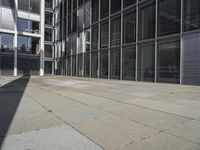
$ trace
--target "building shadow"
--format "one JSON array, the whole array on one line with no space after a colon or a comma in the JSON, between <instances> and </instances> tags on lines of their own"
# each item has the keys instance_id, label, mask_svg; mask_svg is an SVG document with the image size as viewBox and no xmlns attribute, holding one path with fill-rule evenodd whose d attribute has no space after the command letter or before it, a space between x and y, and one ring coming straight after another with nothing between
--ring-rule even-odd
<instances>
[{"instance_id":1,"label":"building shadow","mask_svg":"<svg viewBox=\"0 0 200 150\"><path fill-rule=\"evenodd\" d=\"M23 95L29 81L30 77L28 76L24 76L22 77L17 79L1 87L0 88L0 149L2 149L3 143L8 131L14 117L18 107Z\"/></svg>"}]
</instances>

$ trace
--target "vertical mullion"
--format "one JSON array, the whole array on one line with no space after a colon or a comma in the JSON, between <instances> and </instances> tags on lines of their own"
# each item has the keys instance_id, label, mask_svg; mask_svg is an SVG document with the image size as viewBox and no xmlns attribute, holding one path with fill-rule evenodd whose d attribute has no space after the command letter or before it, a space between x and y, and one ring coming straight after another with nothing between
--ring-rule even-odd
<instances>
[{"instance_id":1,"label":"vertical mullion","mask_svg":"<svg viewBox=\"0 0 200 150\"><path fill-rule=\"evenodd\" d=\"M180 39L180 84L183 84L183 0L181 0L181 17L180 26L181 30Z\"/></svg>"},{"instance_id":2,"label":"vertical mullion","mask_svg":"<svg viewBox=\"0 0 200 150\"><path fill-rule=\"evenodd\" d=\"M139 9L138 2L140 1L137 0L136 9L136 58L135 63L136 63L135 67L136 65L135 70L135 81L138 81L138 38L139 34L138 36L139 32L138 33L139 25Z\"/></svg>"},{"instance_id":3,"label":"vertical mullion","mask_svg":"<svg viewBox=\"0 0 200 150\"><path fill-rule=\"evenodd\" d=\"M109 23L108 21L109 25L109 29L108 42L108 79L110 79L111 72L110 61L110 53L111 41L110 37L111 39L111 30L110 32L111 28L110 25L111 27L111 16L110 18L111 12L111 0L109 0Z\"/></svg>"},{"instance_id":4,"label":"vertical mullion","mask_svg":"<svg viewBox=\"0 0 200 150\"><path fill-rule=\"evenodd\" d=\"M124 39L123 34L123 25L124 27L123 22L124 18L123 13L123 0L121 0L121 37L120 52L120 80L124 79L123 78L123 61L122 63L123 59L123 46L122 48L123 42L123 37Z\"/></svg>"},{"instance_id":5,"label":"vertical mullion","mask_svg":"<svg viewBox=\"0 0 200 150\"><path fill-rule=\"evenodd\" d=\"M156 0L156 14L155 21L156 19L155 26L155 82L157 82L157 76L158 70L157 72L158 66L157 68L158 63L157 65L158 51L158 40L157 42L158 34L158 0Z\"/></svg>"}]
</instances>

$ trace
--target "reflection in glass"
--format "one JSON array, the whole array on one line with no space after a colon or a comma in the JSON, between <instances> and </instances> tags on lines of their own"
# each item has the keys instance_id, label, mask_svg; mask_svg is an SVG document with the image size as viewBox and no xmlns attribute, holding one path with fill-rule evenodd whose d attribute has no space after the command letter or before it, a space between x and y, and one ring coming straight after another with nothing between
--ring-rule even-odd
<instances>
[{"instance_id":1,"label":"reflection in glass","mask_svg":"<svg viewBox=\"0 0 200 150\"><path fill-rule=\"evenodd\" d=\"M143 44L145 45L141 45L139 46L138 55L138 81L151 81L153 82L155 78L155 48L154 44Z\"/></svg>"},{"instance_id":2,"label":"reflection in glass","mask_svg":"<svg viewBox=\"0 0 200 150\"><path fill-rule=\"evenodd\" d=\"M146 5L140 8L139 11L139 39L142 40L148 39L155 38L155 18L156 20L155 15L156 15L155 12L156 8L155 7L155 3L151 3L151 4Z\"/></svg>"},{"instance_id":3,"label":"reflection in glass","mask_svg":"<svg viewBox=\"0 0 200 150\"><path fill-rule=\"evenodd\" d=\"M160 43L158 46L158 59L157 57L158 65L158 71L157 69L158 75L158 82L164 82L179 83L180 77L180 42L178 41L174 41L176 42L172 42Z\"/></svg>"},{"instance_id":4,"label":"reflection in glass","mask_svg":"<svg viewBox=\"0 0 200 150\"><path fill-rule=\"evenodd\" d=\"M9 34L2 34L4 33L0 34L0 41L1 39L0 43L1 45L0 52L13 52L13 35Z\"/></svg>"},{"instance_id":5,"label":"reflection in glass","mask_svg":"<svg viewBox=\"0 0 200 150\"><path fill-rule=\"evenodd\" d=\"M115 49L111 49L110 54L110 78L113 79L120 79L120 61L121 63L120 58L120 48L113 48Z\"/></svg>"},{"instance_id":6,"label":"reflection in glass","mask_svg":"<svg viewBox=\"0 0 200 150\"><path fill-rule=\"evenodd\" d=\"M183 3L183 8L184 6L183 12L184 10L183 14L184 18L183 17L184 23L184 31L186 31L198 29L200 28L200 1L198 0L184 0Z\"/></svg>"},{"instance_id":7,"label":"reflection in glass","mask_svg":"<svg viewBox=\"0 0 200 150\"><path fill-rule=\"evenodd\" d=\"M177 33L181 32L180 31L180 26L181 8L181 1L179 0L159 0L158 7L158 35L161 36Z\"/></svg>"},{"instance_id":8,"label":"reflection in glass","mask_svg":"<svg viewBox=\"0 0 200 150\"><path fill-rule=\"evenodd\" d=\"M123 79L126 80L135 80L135 76L136 60L136 49L134 44L133 46L129 46L123 47L123 53L122 57L123 67L122 65L123 73Z\"/></svg>"}]
</instances>

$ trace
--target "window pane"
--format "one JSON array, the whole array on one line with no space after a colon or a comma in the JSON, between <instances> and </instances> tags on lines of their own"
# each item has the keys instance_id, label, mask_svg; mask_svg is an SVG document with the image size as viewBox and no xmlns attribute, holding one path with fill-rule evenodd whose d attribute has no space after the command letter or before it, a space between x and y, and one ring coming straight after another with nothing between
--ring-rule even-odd
<instances>
[{"instance_id":1,"label":"window pane","mask_svg":"<svg viewBox=\"0 0 200 150\"><path fill-rule=\"evenodd\" d=\"M86 52L90 51L91 42L90 33L90 29L87 29L85 32L86 48L85 52L86 50Z\"/></svg>"},{"instance_id":2,"label":"window pane","mask_svg":"<svg viewBox=\"0 0 200 150\"><path fill-rule=\"evenodd\" d=\"M18 18L17 23L17 27L18 31L25 32L29 32L29 24L28 20L24 19Z\"/></svg>"},{"instance_id":3,"label":"window pane","mask_svg":"<svg viewBox=\"0 0 200 150\"><path fill-rule=\"evenodd\" d=\"M72 24L73 22L72 28L72 32L76 32L77 30L77 12L74 12L73 15L73 20Z\"/></svg>"},{"instance_id":4,"label":"window pane","mask_svg":"<svg viewBox=\"0 0 200 150\"><path fill-rule=\"evenodd\" d=\"M79 30L83 29L84 23L84 8L83 7L79 9L78 12L78 30Z\"/></svg>"},{"instance_id":5,"label":"window pane","mask_svg":"<svg viewBox=\"0 0 200 150\"><path fill-rule=\"evenodd\" d=\"M182 1L184 2L184 16L183 14L184 18L183 18L184 20L184 31L194 30L195 29L199 29L200 27L200 1L198 0L186 0Z\"/></svg>"},{"instance_id":6,"label":"window pane","mask_svg":"<svg viewBox=\"0 0 200 150\"><path fill-rule=\"evenodd\" d=\"M2 0L2 5L5 6L13 8L15 7L14 2L14 0Z\"/></svg>"},{"instance_id":7,"label":"window pane","mask_svg":"<svg viewBox=\"0 0 200 150\"><path fill-rule=\"evenodd\" d=\"M52 73L52 62L50 61L45 61L45 66L44 64L45 68L44 70L45 74L47 74L51 75Z\"/></svg>"},{"instance_id":8,"label":"window pane","mask_svg":"<svg viewBox=\"0 0 200 150\"><path fill-rule=\"evenodd\" d=\"M46 28L45 29L45 41L47 41L51 42L52 40L52 29Z\"/></svg>"},{"instance_id":9,"label":"window pane","mask_svg":"<svg viewBox=\"0 0 200 150\"><path fill-rule=\"evenodd\" d=\"M52 9L53 7L53 0L45 0L45 8L49 8Z\"/></svg>"},{"instance_id":10,"label":"window pane","mask_svg":"<svg viewBox=\"0 0 200 150\"><path fill-rule=\"evenodd\" d=\"M123 5L124 8L129 6L137 2L135 1L137 0L123 0L123 3L124 7Z\"/></svg>"},{"instance_id":11,"label":"window pane","mask_svg":"<svg viewBox=\"0 0 200 150\"><path fill-rule=\"evenodd\" d=\"M101 17L102 18L107 17L109 14L109 0L102 0L100 1L101 3L101 12L100 10L101 14L100 13Z\"/></svg>"},{"instance_id":12,"label":"window pane","mask_svg":"<svg viewBox=\"0 0 200 150\"><path fill-rule=\"evenodd\" d=\"M125 14L124 17L123 23L124 25L123 31L124 35L123 39L123 43L128 43L135 42L136 40L136 15L135 10L134 12L130 12Z\"/></svg>"},{"instance_id":13,"label":"window pane","mask_svg":"<svg viewBox=\"0 0 200 150\"><path fill-rule=\"evenodd\" d=\"M138 81L151 81L153 82L155 78L155 48L154 44L145 44L140 46L139 45L138 56Z\"/></svg>"},{"instance_id":14,"label":"window pane","mask_svg":"<svg viewBox=\"0 0 200 150\"><path fill-rule=\"evenodd\" d=\"M109 34L108 36L109 32L108 29L109 31L109 26L108 22L105 22L101 24L101 38L100 43L101 41L100 45L101 43L101 48L107 48L108 46L108 38Z\"/></svg>"},{"instance_id":15,"label":"window pane","mask_svg":"<svg viewBox=\"0 0 200 150\"><path fill-rule=\"evenodd\" d=\"M1 38L0 44L1 42L1 47L0 52L13 52L13 35L9 34L0 34L0 40Z\"/></svg>"},{"instance_id":16,"label":"window pane","mask_svg":"<svg viewBox=\"0 0 200 150\"><path fill-rule=\"evenodd\" d=\"M78 76L83 76L83 54L79 54L78 57Z\"/></svg>"},{"instance_id":17,"label":"window pane","mask_svg":"<svg viewBox=\"0 0 200 150\"><path fill-rule=\"evenodd\" d=\"M0 53L0 71L1 69L0 75L13 75L14 65L14 55L12 54L8 54Z\"/></svg>"},{"instance_id":18,"label":"window pane","mask_svg":"<svg viewBox=\"0 0 200 150\"><path fill-rule=\"evenodd\" d=\"M24 36L18 36L17 40L19 41L17 41L18 47L17 45L18 53L28 53L29 51L29 44L28 37Z\"/></svg>"},{"instance_id":19,"label":"window pane","mask_svg":"<svg viewBox=\"0 0 200 150\"><path fill-rule=\"evenodd\" d=\"M85 2L85 27L86 27L90 26L90 22L91 18L90 20L91 16L91 3L89 0L86 4Z\"/></svg>"},{"instance_id":20,"label":"window pane","mask_svg":"<svg viewBox=\"0 0 200 150\"><path fill-rule=\"evenodd\" d=\"M116 49L112 49L110 52L110 78L113 79L120 79L120 48L114 48Z\"/></svg>"},{"instance_id":21,"label":"window pane","mask_svg":"<svg viewBox=\"0 0 200 150\"><path fill-rule=\"evenodd\" d=\"M98 48L98 25L96 25L92 27L92 50L97 50Z\"/></svg>"},{"instance_id":22,"label":"window pane","mask_svg":"<svg viewBox=\"0 0 200 150\"><path fill-rule=\"evenodd\" d=\"M29 6L29 0L18 0L18 8L22 10L29 11L30 7Z\"/></svg>"},{"instance_id":23,"label":"window pane","mask_svg":"<svg viewBox=\"0 0 200 150\"><path fill-rule=\"evenodd\" d=\"M53 54L53 48L52 47L54 46L50 45L45 45L45 57L50 58L52 58Z\"/></svg>"},{"instance_id":24,"label":"window pane","mask_svg":"<svg viewBox=\"0 0 200 150\"><path fill-rule=\"evenodd\" d=\"M179 83L180 77L180 42L170 42L168 43L162 43L158 45L158 59L157 57L158 65L158 81L161 82Z\"/></svg>"},{"instance_id":25,"label":"window pane","mask_svg":"<svg viewBox=\"0 0 200 150\"><path fill-rule=\"evenodd\" d=\"M99 0L92 0L92 22L98 21L99 13Z\"/></svg>"},{"instance_id":26,"label":"window pane","mask_svg":"<svg viewBox=\"0 0 200 150\"><path fill-rule=\"evenodd\" d=\"M159 0L158 19L158 35L160 36L172 34L181 32L180 31L180 25L181 7L181 1L179 0Z\"/></svg>"},{"instance_id":27,"label":"window pane","mask_svg":"<svg viewBox=\"0 0 200 150\"><path fill-rule=\"evenodd\" d=\"M72 0L68 0L68 15L70 15L72 8Z\"/></svg>"},{"instance_id":28,"label":"window pane","mask_svg":"<svg viewBox=\"0 0 200 150\"><path fill-rule=\"evenodd\" d=\"M78 0L78 4L79 6L83 4L83 0Z\"/></svg>"},{"instance_id":29,"label":"window pane","mask_svg":"<svg viewBox=\"0 0 200 150\"><path fill-rule=\"evenodd\" d=\"M72 56L72 76L76 76L76 56Z\"/></svg>"},{"instance_id":30,"label":"window pane","mask_svg":"<svg viewBox=\"0 0 200 150\"><path fill-rule=\"evenodd\" d=\"M92 77L97 78L98 76L98 52L94 52L92 53L91 54L91 73Z\"/></svg>"},{"instance_id":31,"label":"window pane","mask_svg":"<svg viewBox=\"0 0 200 150\"><path fill-rule=\"evenodd\" d=\"M39 22L34 21L30 21L30 31L33 33L39 33L40 31L40 29L39 24L40 26Z\"/></svg>"},{"instance_id":32,"label":"window pane","mask_svg":"<svg viewBox=\"0 0 200 150\"><path fill-rule=\"evenodd\" d=\"M77 9L77 0L72 0L73 2L73 10Z\"/></svg>"},{"instance_id":33,"label":"window pane","mask_svg":"<svg viewBox=\"0 0 200 150\"><path fill-rule=\"evenodd\" d=\"M111 14L112 14L116 12L121 10L121 0L111 0Z\"/></svg>"},{"instance_id":34,"label":"window pane","mask_svg":"<svg viewBox=\"0 0 200 150\"><path fill-rule=\"evenodd\" d=\"M156 16L155 12L156 8L155 7L155 3L151 4L149 4L140 8L139 11L139 39L142 40L148 39L155 38L155 16Z\"/></svg>"},{"instance_id":35,"label":"window pane","mask_svg":"<svg viewBox=\"0 0 200 150\"><path fill-rule=\"evenodd\" d=\"M45 24L48 25L52 25L53 23L53 13L45 11Z\"/></svg>"},{"instance_id":36,"label":"window pane","mask_svg":"<svg viewBox=\"0 0 200 150\"><path fill-rule=\"evenodd\" d=\"M38 13L39 15L40 11L40 6L41 0L30 0L30 11L34 13Z\"/></svg>"},{"instance_id":37,"label":"window pane","mask_svg":"<svg viewBox=\"0 0 200 150\"><path fill-rule=\"evenodd\" d=\"M123 79L126 80L135 80L135 70L136 66L135 68L136 64L136 50L135 45L133 46L128 46L123 48L123 59L122 57L123 63Z\"/></svg>"},{"instance_id":38,"label":"window pane","mask_svg":"<svg viewBox=\"0 0 200 150\"><path fill-rule=\"evenodd\" d=\"M100 54L100 78L108 78L108 50L104 50L106 51L101 51Z\"/></svg>"},{"instance_id":39,"label":"window pane","mask_svg":"<svg viewBox=\"0 0 200 150\"><path fill-rule=\"evenodd\" d=\"M90 53L85 53L84 60L84 75L85 77L89 77L90 75Z\"/></svg>"},{"instance_id":40,"label":"window pane","mask_svg":"<svg viewBox=\"0 0 200 150\"><path fill-rule=\"evenodd\" d=\"M119 18L115 18L111 20L111 46L113 46L120 45L121 41L121 17L117 17Z\"/></svg>"}]
</instances>

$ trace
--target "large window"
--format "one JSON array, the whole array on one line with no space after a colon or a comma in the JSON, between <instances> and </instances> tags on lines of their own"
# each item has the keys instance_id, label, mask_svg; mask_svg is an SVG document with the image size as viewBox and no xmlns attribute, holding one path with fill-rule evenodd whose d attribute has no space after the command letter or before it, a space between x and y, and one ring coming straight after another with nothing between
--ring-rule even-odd
<instances>
[{"instance_id":1,"label":"large window","mask_svg":"<svg viewBox=\"0 0 200 150\"><path fill-rule=\"evenodd\" d=\"M155 12L156 8L155 7L155 3L151 3L144 6L141 6L139 10L139 39L142 40L148 39L155 38L155 14L156 16Z\"/></svg>"},{"instance_id":2,"label":"large window","mask_svg":"<svg viewBox=\"0 0 200 150\"><path fill-rule=\"evenodd\" d=\"M0 10L0 28L4 29L13 30L15 29L15 22L14 17L15 19L14 10L9 9L2 7Z\"/></svg>"},{"instance_id":3,"label":"large window","mask_svg":"<svg viewBox=\"0 0 200 150\"><path fill-rule=\"evenodd\" d=\"M108 78L108 50L103 50L105 51L100 51L100 78Z\"/></svg>"},{"instance_id":4,"label":"large window","mask_svg":"<svg viewBox=\"0 0 200 150\"><path fill-rule=\"evenodd\" d=\"M120 61L121 63L120 58L120 48L113 48L115 49L111 49L110 54L110 78L113 79L120 79Z\"/></svg>"},{"instance_id":5,"label":"large window","mask_svg":"<svg viewBox=\"0 0 200 150\"><path fill-rule=\"evenodd\" d=\"M124 18L123 23L124 21L123 25L124 23L123 31L124 29L123 34L124 34L123 37L123 43L128 43L135 42L136 40L136 12L134 11L130 12L128 12L124 14Z\"/></svg>"},{"instance_id":6,"label":"large window","mask_svg":"<svg viewBox=\"0 0 200 150\"><path fill-rule=\"evenodd\" d=\"M137 2L135 1L137 0L123 0L123 6L124 8L132 5Z\"/></svg>"},{"instance_id":7,"label":"large window","mask_svg":"<svg viewBox=\"0 0 200 150\"><path fill-rule=\"evenodd\" d=\"M14 0L2 0L2 5L5 6L13 8L15 7Z\"/></svg>"},{"instance_id":8,"label":"large window","mask_svg":"<svg viewBox=\"0 0 200 150\"><path fill-rule=\"evenodd\" d=\"M76 32L77 30L77 12L74 12L73 15L73 20L72 24L73 22L72 27L72 32Z\"/></svg>"},{"instance_id":9,"label":"large window","mask_svg":"<svg viewBox=\"0 0 200 150\"><path fill-rule=\"evenodd\" d=\"M121 0L111 0L111 14L112 14L121 10Z\"/></svg>"},{"instance_id":10,"label":"large window","mask_svg":"<svg viewBox=\"0 0 200 150\"><path fill-rule=\"evenodd\" d=\"M92 50L97 50L98 48L98 25L96 25L92 27Z\"/></svg>"},{"instance_id":11,"label":"large window","mask_svg":"<svg viewBox=\"0 0 200 150\"><path fill-rule=\"evenodd\" d=\"M39 22L29 20L18 18L17 25L17 27L18 31L25 32L35 33L39 33Z\"/></svg>"},{"instance_id":12,"label":"large window","mask_svg":"<svg viewBox=\"0 0 200 150\"><path fill-rule=\"evenodd\" d=\"M98 21L99 15L99 0L92 0L92 22L94 22Z\"/></svg>"},{"instance_id":13,"label":"large window","mask_svg":"<svg viewBox=\"0 0 200 150\"><path fill-rule=\"evenodd\" d=\"M111 46L115 46L120 45L121 41L121 17L116 17L118 18L112 18L111 23L111 38L110 36L111 40Z\"/></svg>"},{"instance_id":14,"label":"large window","mask_svg":"<svg viewBox=\"0 0 200 150\"><path fill-rule=\"evenodd\" d=\"M0 52L13 52L13 35L11 34L0 34L0 43L1 45Z\"/></svg>"},{"instance_id":15,"label":"large window","mask_svg":"<svg viewBox=\"0 0 200 150\"><path fill-rule=\"evenodd\" d=\"M153 43L147 43L149 44L144 44L139 46L138 55L138 81L153 81L151 82L155 81L155 47Z\"/></svg>"},{"instance_id":16,"label":"large window","mask_svg":"<svg viewBox=\"0 0 200 150\"><path fill-rule=\"evenodd\" d=\"M78 57L78 69L77 67L78 71L78 76L83 76L83 54L79 54Z\"/></svg>"},{"instance_id":17,"label":"large window","mask_svg":"<svg viewBox=\"0 0 200 150\"><path fill-rule=\"evenodd\" d=\"M180 25L181 7L181 1L179 0L159 0L158 7L159 5L158 12L158 35L161 36L177 33L181 32L180 31Z\"/></svg>"},{"instance_id":18,"label":"large window","mask_svg":"<svg viewBox=\"0 0 200 150\"><path fill-rule=\"evenodd\" d=\"M158 71L158 82L164 82L179 83L180 77L180 42L178 41L171 41L173 42L165 41L167 42L162 42L158 44L158 57L157 59L158 65L157 69L158 67L157 73Z\"/></svg>"},{"instance_id":19,"label":"large window","mask_svg":"<svg viewBox=\"0 0 200 150\"><path fill-rule=\"evenodd\" d=\"M123 67L122 66L123 72L123 79L126 80L135 80L135 74L136 58L136 50L135 45L133 46L129 46L123 47L123 53L122 57Z\"/></svg>"},{"instance_id":20,"label":"large window","mask_svg":"<svg viewBox=\"0 0 200 150\"><path fill-rule=\"evenodd\" d=\"M194 30L195 29L199 29L200 27L200 1L198 0L185 0L183 1L184 5L183 4L184 8L184 13L183 17L184 23L184 31Z\"/></svg>"},{"instance_id":21,"label":"large window","mask_svg":"<svg viewBox=\"0 0 200 150\"><path fill-rule=\"evenodd\" d=\"M29 11L34 13L38 13L39 15L40 11L40 5L41 1L39 0L18 0L18 7L20 10Z\"/></svg>"},{"instance_id":22,"label":"large window","mask_svg":"<svg viewBox=\"0 0 200 150\"><path fill-rule=\"evenodd\" d=\"M83 29L84 25L84 7L83 7L79 9L78 12L78 29L81 30Z\"/></svg>"},{"instance_id":23,"label":"large window","mask_svg":"<svg viewBox=\"0 0 200 150\"><path fill-rule=\"evenodd\" d=\"M109 29L109 25L107 20L105 23L104 21L101 25L101 29L100 42L100 47L103 48L107 48L108 46L108 39L109 33L108 35L109 31L108 33Z\"/></svg>"},{"instance_id":24,"label":"large window","mask_svg":"<svg viewBox=\"0 0 200 150\"><path fill-rule=\"evenodd\" d=\"M29 54L39 54L40 50L39 43L39 38L30 37L24 36L18 36L18 42L17 40L18 46L17 44L18 53Z\"/></svg>"},{"instance_id":25,"label":"large window","mask_svg":"<svg viewBox=\"0 0 200 150\"><path fill-rule=\"evenodd\" d=\"M101 7L99 8L101 8L100 15L101 18L107 17L109 14L109 0L101 0L100 3L101 3Z\"/></svg>"},{"instance_id":26,"label":"large window","mask_svg":"<svg viewBox=\"0 0 200 150\"><path fill-rule=\"evenodd\" d=\"M85 14L84 19L85 17L85 22L84 26L86 27L90 26L90 22L91 18L90 20L91 16L91 3L89 0L86 4L85 2L85 8L84 6L85 10Z\"/></svg>"}]
</instances>

